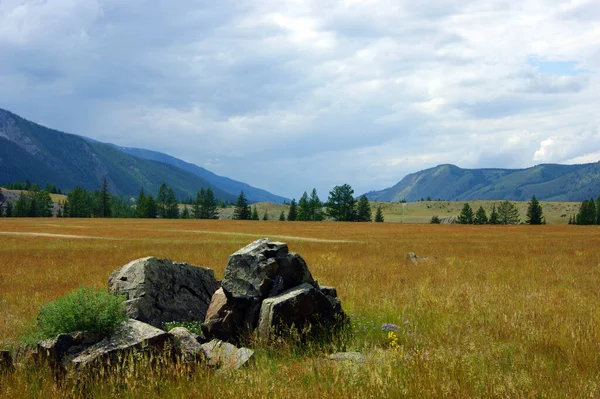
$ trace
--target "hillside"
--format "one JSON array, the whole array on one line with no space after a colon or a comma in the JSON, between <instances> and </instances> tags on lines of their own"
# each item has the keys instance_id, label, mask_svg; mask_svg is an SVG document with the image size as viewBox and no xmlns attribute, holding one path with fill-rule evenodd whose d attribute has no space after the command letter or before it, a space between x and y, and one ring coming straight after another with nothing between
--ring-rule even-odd
<instances>
[{"instance_id":1,"label":"hillside","mask_svg":"<svg viewBox=\"0 0 600 399\"><path fill-rule=\"evenodd\" d=\"M196 192L202 188L211 188L218 199L235 201L237 196L225 191L201 177L175 166L126 154L110 144L106 144L85 139L79 136L50 129L26 120L14 114L0 109L0 182L21 181L29 180L43 186L48 183L53 183L67 191L79 186L89 190L99 189L103 178L107 178L111 193L136 197L142 187L148 192L155 194L162 182L166 182L180 199L185 196L195 196Z\"/></svg>"},{"instance_id":2,"label":"hillside","mask_svg":"<svg viewBox=\"0 0 600 399\"><path fill-rule=\"evenodd\" d=\"M282 203L288 199L238 181L226 177L220 176L206 169L163 153L144 149L123 147L115 147L130 155L145 159L156 161L171 165L191 173L202 178L208 182L228 193L237 197L242 190L250 202L271 202Z\"/></svg>"},{"instance_id":3,"label":"hillside","mask_svg":"<svg viewBox=\"0 0 600 399\"><path fill-rule=\"evenodd\" d=\"M422 198L450 200L503 200L526 201L534 195L540 200L551 201L578 201L597 196L600 192L600 162L591 164L573 165L545 164L525 169L463 169L453 165L441 165L408 175L394 186L380 191L372 191L366 194L370 200L386 202L406 200L407 201L417 201Z\"/></svg>"}]
</instances>

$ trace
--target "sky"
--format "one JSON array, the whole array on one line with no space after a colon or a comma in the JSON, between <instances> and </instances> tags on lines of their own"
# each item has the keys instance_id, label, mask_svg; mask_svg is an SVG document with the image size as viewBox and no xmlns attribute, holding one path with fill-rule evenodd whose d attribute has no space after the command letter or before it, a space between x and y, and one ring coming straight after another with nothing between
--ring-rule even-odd
<instances>
[{"instance_id":1,"label":"sky","mask_svg":"<svg viewBox=\"0 0 600 399\"><path fill-rule=\"evenodd\" d=\"M392 186L407 174L448 162L464 168L494 167L521 168L543 163L583 163L600 161L600 2L596 0L553 1L397 0L177 0L0 0L0 107L54 129L87 136L100 141L164 152L223 175L291 198L316 188L322 200L335 185L350 184L357 194Z\"/></svg>"}]
</instances>

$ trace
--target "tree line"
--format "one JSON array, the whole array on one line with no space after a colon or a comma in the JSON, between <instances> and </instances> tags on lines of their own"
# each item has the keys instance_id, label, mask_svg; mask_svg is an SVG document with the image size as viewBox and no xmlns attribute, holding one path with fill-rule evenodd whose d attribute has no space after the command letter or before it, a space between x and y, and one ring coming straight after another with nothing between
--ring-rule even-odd
<instances>
[{"instance_id":1,"label":"tree line","mask_svg":"<svg viewBox=\"0 0 600 399\"><path fill-rule=\"evenodd\" d=\"M586 225L600 225L600 197L599 195L595 201L593 197L588 200L584 200L581 204L578 212L575 216L571 216L569 220L569 224Z\"/></svg>"},{"instance_id":2,"label":"tree line","mask_svg":"<svg viewBox=\"0 0 600 399\"><path fill-rule=\"evenodd\" d=\"M370 205L366 195L362 195L358 200L355 199L353 190L350 185L346 184L340 186L336 186L330 191L328 200L322 203L314 187L310 195L305 191L298 202L293 198L286 218L284 211L280 212L279 221L321 221L328 217L336 221L367 222L372 221L372 213ZM234 206L234 212L232 218L236 220L258 220L259 216L256 207L251 208L245 195L242 190ZM383 222L384 218L381 208L378 206L374 220L376 222ZM268 220L269 217L265 210L262 220Z\"/></svg>"},{"instance_id":3,"label":"tree line","mask_svg":"<svg viewBox=\"0 0 600 399\"><path fill-rule=\"evenodd\" d=\"M500 225L520 224L520 215L518 210L514 203L507 200L502 202L497 206L493 203L489 217L482 205L475 213L468 202L464 204L460 214L456 220L457 224L468 224L483 225L485 224ZM534 195L528 205L526 223L534 225L547 224L543 214L543 210L541 205ZM436 215L431 218L430 223L435 224L441 223L441 219Z\"/></svg>"}]
</instances>

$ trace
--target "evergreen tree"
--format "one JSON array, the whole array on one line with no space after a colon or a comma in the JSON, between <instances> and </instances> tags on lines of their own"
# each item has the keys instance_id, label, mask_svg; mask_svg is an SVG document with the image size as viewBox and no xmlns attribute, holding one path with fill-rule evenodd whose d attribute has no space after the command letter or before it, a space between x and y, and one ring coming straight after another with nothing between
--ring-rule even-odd
<instances>
[{"instance_id":1,"label":"evergreen tree","mask_svg":"<svg viewBox=\"0 0 600 399\"><path fill-rule=\"evenodd\" d=\"M4 204L6 198L2 192L2 190L0 187L0 205Z\"/></svg>"},{"instance_id":2,"label":"evergreen tree","mask_svg":"<svg viewBox=\"0 0 600 399\"><path fill-rule=\"evenodd\" d=\"M167 189L166 183L163 182L159 188L158 195L157 193L156 203L158 211L158 216L161 218L165 218L167 213L167 207L168 187Z\"/></svg>"},{"instance_id":3,"label":"evergreen tree","mask_svg":"<svg viewBox=\"0 0 600 399\"><path fill-rule=\"evenodd\" d=\"M99 212L98 216L104 218L111 218L111 197L108 191L108 185L107 178L105 177L103 178L102 187L99 196Z\"/></svg>"},{"instance_id":4,"label":"evergreen tree","mask_svg":"<svg viewBox=\"0 0 600 399\"><path fill-rule=\"evenodd\" d=\"M474 222L474 214L472 209L468 203L465 203L457 220L459 224L473 224Z\"/></svg>"},{"instance_id":5,"label":"evergreen tree","mask_svg":"<svg viewBox=\"0 0 600 399\"><path fill-rule=\"evenodd\" d=\"M135 216L138 218L144 218L146 214L146 208L145 210L146 202L146 198L143 187L142 187L140 192L136 201L136 209Z\"/></svg>"},{"instance_id":6,"label":"evergreen tree","mask_svg":"<svg viewBox=\"0 0 600 399\"><path fill-rule=\"evenodd\" d=\"M441 220L438 215L434 215L430 220L430 224L441 224Z\"/></svg>"},{"instance_id":7,"label":"evergreen tree","mask_svg":"<svg viewBox=\"0 0 600 399\"><path fill-rule=\"evenodd\" d=\"M366 196L366 195L363 194L359 199L358 203L357 204L357 221L360 222L370 222L371 220L371 210L369 202Z\"/></svg>"},{"instance_id":8,"label":"evergreen tree","mask_svg":"<svg viewBox=\"0 0 600 399\"><path fill-rule=\"evenodd\" d=\"M474 224L480 225L487 224L488 222L488 217L486 213L486 212L482 206L481 205L475 214L475 215L473 220Z\"/></svg>"},{"instance_id":9,"label":"evergreen tree","mask_svg":"<svg viewBox=\"0 0 600 399\"><path fill-rule=\"evenodd\" d=\"M542 207L539 202L534 195L533 195L531 200L528 205L526 224L537 225L544 224L544 220Z\"/></svg>"},{"instance_id":10,"label":"evergreen tree","mask_svg":"<svg viewBox=\"0 0 600 399\"><path fill-rule=\"evenodd\" d=\"M91 216L92 212L90 200L88 193L86 190L78 186L68 194L66 202L68 211L68 214L64 215L73 218L86 218Z\"/></svg>"},{"instance_id":11,"label":"evergreen tree","mask_svg":"<svg viewBox=\"0 0 600 399\"><path fill-rule=\"evenodd\" d=\"M262 220L265 221L269 220L268 211L267 213L266 209L263 215Z\"/></svg>"},{"instance_id":12,"label":"evergreen tree","mask_svg":"<svg viewBox=\"0 0 600 399\"><path fill-rule=\"evenodd\" d=\"M600 195L599 195L596 200L596 224L599 224L600 226Z\"/></svg>"},{"instance_id":13,"label":"evergreen tree","mask_svg":"<svg viewBox=\"0 0 600 399\"><path fill-rule=\"evenodd\" d=\"M147 218L151 218L153 219L157 217L158 213L158 207L156 202L152 196L153 195L148 195L145 200L146 204L145 203L145 208L146 212L144 217Z\"/></svg>"},{"instance_id":14,"label":"evergreen tree","mask_svg":"<svg viewBox=\"0 0 600 399\"><path fill-rule=\"evenodd\" d=\"M317 194L316 188L313 188L310 198L308 202L308 220L315 221L323 221L324 217L322 209L323 205Z\"/></svg>"},{"instance_id":15,"label":"evergreen tree","mask_svg":"<svg viewBox=\"0 0 600 399\"><path fill-rule=\"evenodd\" d=\"M581 225L591 225L595 224L597 219L596 214L596 209L594 201L592 197L590 200L584 200L581 205L578 213L576 216L576 224Z\"/></svg>"},{"instance_id":16,"label":"evergreen tree","mask_svg":"<svg viewBox=\"0 0 600 399\"><path fill-rule=\"evenodd\" d=\"M298 203L298 207L296 220L301 221L306 221L310 220L310 208L307 191L305 191L300 199Z\"/></svg>"},{"instance_id":17,"label":"evergreen tree","mask_svg":"<svg viewBox=\"0 0 600 399\"><path fill-rule=\"evenodd\" d=\"M135 216L139 218L156 218L157 214L157 207L156 203L154 199L151 195L145 195L143 188L142 188L138 197L136 207Z\"/></svg>"},{"instance_id":18,"label":"evergreen tree","mask_svg":"<svg viewBox=\"0 0 600 399\"><path fill-rule=\"evenodd\" d=\"M335 186L330 192L327 204L326 205L328 209L328 214L336 221L356 221L356 202L353 196L354 192L350 185L346 184L341 186Z\"/></svg>"},{"instance_id":19,"label":"evergreen tree","mask_svg":"<svg viewBox=\"0 0 600 399\"><path fill-rule=\"evenodd\" d=\"M164 205L165 207L165 212L163 217L170 219L175 219L179 218L179 211L178 202L173 190L170 188L168 188L166 201Z\"/></svg>"},{"instance_id":20,"label":"evergreen tree","mask_svg":"<svg viewBox=\"0 0 600 399\"><path fill-rule=\"evenodd\" d=\"M495 204L492 207L492 209L489 220L489 224L494 225L500 224L499 223L499 217Z\"/></svg>"},{"instance_id":21,"label":"evergreen tree","mask_svg":"<svg viewBox=\"0 0 600 399\"><path fill-rule=\"evenodd\" d=\"M290 207L287 218L288 221L295 221L297 218L297 205L295 199L292 199L290 206Z\"/></svg>"},{"instance_id":22,"label":"evergreen tree","mask_svg":"<svg viewBox=\"0 0 600 399\"><path fill-rule=\"evenodd\" d=\"M382 208L379 206L378 205L377 209L374 222L384 222L384 217L382 212Z\"/></svg>"},{"instance_id":23,"label":"evergreen tree","mask_svg":"<svg viewBox=\"0 0 600 399\"><path fill-rule=\"evenodd\" d=\"M284 221L286 220L284 211L282 210L279 217L279 221Z\"/></svg>"},{"instance_id":24,"label":"evergreen tree","mask_svg":"<svg viewBox=\"0 0 600 399\"><path fill-rule=\"evenodd\" d=\"M259 217L258 212L256 207L255 205L252 209L251 216L251 220L259 220Z\"/></svg>"},{"instance_id":25,"label":"evergreen tree","mask_svg":"<svg viewBox=\"0 0 600 399\"><path fill-rule=\"evenodd\" d=\"M251 211L246 198L242 190L234 207L234 210L232 218L236 220L249 220L251 217Z\"/></svg>"},{"instance_id":26,"label":"evergreen tree","mask_svg":"<svg viewBox=\"0 0 600 399\"><path fill-rule=\"evenodd\" d=\"M188 209L187 204L184 204L184 207L181 216L182 219L190 219L190 213Z\"/></svg>"},{"instance_id":27,"label":"evergreen tree","mask_svg":"<svg viewBox=\"0 0 600 399\"><path fill-rule=\"evenodd\" d=\"M204 189L202 188L197 192L196 197L193 203L192 214L195 219L203 219L203 207L202 205L204 200L205 194Z\"/></svg>"},{"instance_id":28,"label":"evergreen tree","mask_svg":"<svg viewBox=\"0 0 600 399\"><path fill-rule=\"evenodd\" d=\"M12 202L8 201L7 201L5 206L5 210L4 213L5 217L13 217L13 207Z\"/></svg>"},{"instance_id":29,"label":"evergreen tree","mask_svg":"<svg viewBox=\"0 0 600 399\"><path fill-rule=\"evenodd\" d=\"M52 217L53 202L49 193L45 190L41 190L34 194L34 201L32 201L32 206L35 207L35 215L38 217Z\"/></svg>"},{"instance_id":30,"label":"evergreen tree","mask_svg":"<svg viewBox=\"0 0 600 399\"><path fill-rule=\"evenodd\" d=\"M520 218L518 210L514 204L507 200L500 203L497 210L498 214L498 223L503 225L514 224L519 224Z\"/></svg>"},{"instance_id":31,"label":"evergreen tree","mask_svg":"<svg viewBox=\"0 0 600 399\"><path fill-rule=\"evenodd\" d=\"M218 209L217 202L211 189L212 188L207 188L202 199L202 213L205 219L218 219Z\"/></svg>"}]
</instances>

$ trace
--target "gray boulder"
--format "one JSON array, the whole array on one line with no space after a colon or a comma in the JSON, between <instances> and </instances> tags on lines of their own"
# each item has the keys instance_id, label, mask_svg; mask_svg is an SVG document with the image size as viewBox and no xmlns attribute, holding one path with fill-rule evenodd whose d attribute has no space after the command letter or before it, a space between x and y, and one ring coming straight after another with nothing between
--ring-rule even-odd
<instances>
[{"instance_id":1,"label":"gray boulder","mask_svg":"<svg viewBox=\"0 0 600 399\"><path fill-rule=\"evenodd\" d=\"M224 290L221 287L213 296L207 312L204 324L202 326L203 334L208 338L215 338L226 341L236 341L238 337L252 331L254 325L260 309L260 301L252 299L235 299L226 295Z\"/></svg>"},{"instance_id":2,"label":"gray boulder","mask_svg":"<svg viewBox=\"0 0 600 399\"><path fill-rule=\"evenodd\" d=\"M258 337L265 339L270 338L271 334L278 334L287 332L292 327L300 331L309 325L316 327L324 326L335 323L336 313L331 302L321 291L316 289L310 284L306 283L291 289L277 296L265 299L262 303L258 325Z\"/></svg>"},{"instance_id":3,"label":"gray boulder","mask_svg":"<svg viewBox=\"0 0 600 399\"><path fill-rule=\"evenodd\" d=\"M189 330L183 327L177 327L170 330L169 333L173 338L173 339L177 353L186 363L193 363L203 361L205 358L205 353L201 345Z\"/></svg>"},{"instance_id":4,"label":"gray boulder","mask_svg":"<svg viewBox=\"0 0 600 399\"><path fill-rule=\"evenodd\" d=\"M247 364L251 359L254 353L251 349L245 348L239 348L229 343L216 339L211 341L202 345L202 346L207 358L209 366L224 369L238 369Z\"/></svg>"},{"instance_id":5,"label":"gray boulder","mask_svg":"<svg viewBox=\"0 0 600 399\"><path fill-rule=\"evenodd\" d=\"M92 334L85 332L79 331L74 333L64 334L60 334L55 337L38 342L37 347L37 358L56 369L64 368L69 365L74 358L87 348L100 341L103 337L96 334Z\"/></svg>"},{"instance_id":6,"label":"gray boulder","mask_svg":"<svg viewBox=\"0 0 600 399\"><path fill-rule=\"evenodd\" d=\"M119 354L124 355L131 351L159 353L174 347L174 339L172 335L164 331L142 322L131 319L127 321L114 333L86 349L72 360L72 364L79 367L105 362L110 359L116 359Z\"/></svg>"},{"instance_id":7,"label":"gray boulder","mask_svg":"<svg viewBox=\"0 0 600 399\"><path fill-rule=\"evenodd\" d=\"M173 262L167 259L159 259L152 257L136 259L110 274L108 285L109 291L113 294L125 294L127 298L126 304L127 314L132 318L149 324L162 329L164 322L179 321L191 321L204 320L213 293L218 289L219 285L211 269L182 263Z\"/></svg>"}]
</instances>

